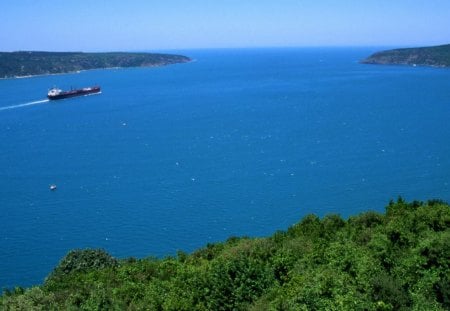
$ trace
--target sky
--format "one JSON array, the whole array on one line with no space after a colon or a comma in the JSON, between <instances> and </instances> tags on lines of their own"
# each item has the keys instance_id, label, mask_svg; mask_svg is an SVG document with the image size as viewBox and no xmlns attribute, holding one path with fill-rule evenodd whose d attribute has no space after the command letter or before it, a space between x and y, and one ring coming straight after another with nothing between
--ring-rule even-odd
<instances>
[{"instance_id":1,"label":"sky","mask_svg":"<svg viewBox=\"0 0 450 311\"><path fill-rule=\"evenodd\" d=\"M0 51L35 50L58 51L136 51L201 48L222 48L338 46L382 46L397 47L434 45L450 43L450 0L219 0L69 0L0 0Z\"/></svg>"}]
</instances>

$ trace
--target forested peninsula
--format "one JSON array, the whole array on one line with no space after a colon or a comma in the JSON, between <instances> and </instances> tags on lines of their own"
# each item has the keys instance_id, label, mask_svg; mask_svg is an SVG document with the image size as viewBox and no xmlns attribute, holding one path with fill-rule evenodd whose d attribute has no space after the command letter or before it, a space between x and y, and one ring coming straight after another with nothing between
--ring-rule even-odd
<instances>
[{"instance_id":1,"label":"forested peninsula","mask_svg":"<svg viewBox=\"0 0 450 311\"><path fill-rule=\"evenodd\" d=\"M28 76L54 74L67 73L93 69L117 68L128 67L141 67L160 66L178 63L184 63L192 60L188 57L180 55L168 54L144 53L127 53L123 52L103 53L63 52L18 51L20 52L0 52L0 78L24 77Z\"/></svg>"},{"instance_id":2,"label":"forested peninsula","mask_svg":"<svg viewBox=\"0 0 450 311\"><path fill-rule=\"evenodd\" d=\"M27 289L19 288L5 290L0 299L0 309L7 310L450 310L450 205L438 200L406 202L400 198L389 203L384 213L368 212L344 219L337 215L330 215L320 218L314 215L307 216L285 231L280 231L267 238L230 237L226 242L210 244L189 254L179 251L176 256L160 259L153 258L137 259L115 259L103 250L74 250L68 253L48 276L42 285Z\"/></svg>"},{"instance_id":3,"label":"forested peninsula","mask_svg":"<svg viewBox=\"0 0 450 311\"><path fill-rule=\"evenodd\" d=\"M362 63L369 64L398 65L413 65L422 66L445 67L450 67L450 44L428 47L410 48L396 49L378 52L361 61Z\"/></svg>"}]
</instances>

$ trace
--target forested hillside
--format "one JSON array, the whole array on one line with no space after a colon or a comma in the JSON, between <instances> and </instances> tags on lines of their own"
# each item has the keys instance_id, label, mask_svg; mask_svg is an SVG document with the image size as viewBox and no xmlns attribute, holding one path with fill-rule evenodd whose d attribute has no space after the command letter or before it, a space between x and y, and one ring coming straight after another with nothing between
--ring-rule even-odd
<instances>
[{"instance_id":1,"label":"forested hillside","mask_svg":"<svg viewBox=\"0 0 450 311\"><path fill-rule=\"evenodd\" d=\"M298 223L267 238L229 238L226 242L209 245L190 254L179 252L176 257L136 259L132 258L117 260L101 250L75 250L70 252L51 273L41 286L27 289L17 288L6 291L0 299L0 305L5 310L192 310L450 310L450 206L440 201L406 203L401 198L394 202L390 202L385 213L367 212L345 220L337 215L328 215L321 219L313 215L306 216Z\"/></svg>"},{"instance_id":2,"label":"forested hillside","mask_svg":"<svg viewBox=\"0 0 450 311\"><path fill-rule=\"evenodd\" d=\"M83 70L122 67L131 67L160 66L191 61L188 57L179 55L147 53L93 53L71 52L49 52L21 51L19 52L0 52L0 78L6 78L26 76L75 72Z\"/></svg>"},{"instance_id":3,"label":"forested hillside","mask_svg":"<svg viewBox=\"0 0 450 311\"><path fill-rule=\"evenodd\" d=\"M414 48L408 48L388 50L375 53L362 61L362 63L371 64L380 64L403 65L418 65L423 66L446 67L450 67L450 44L437 46Z\"/></svg>"}]
</instances>

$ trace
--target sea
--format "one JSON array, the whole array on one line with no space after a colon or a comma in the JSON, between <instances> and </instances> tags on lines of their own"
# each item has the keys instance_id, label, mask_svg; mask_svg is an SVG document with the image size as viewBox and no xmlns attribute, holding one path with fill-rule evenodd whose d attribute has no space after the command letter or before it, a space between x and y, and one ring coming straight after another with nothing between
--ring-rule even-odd
<instances>
[{"instance_id":1,"label":"sea","mask_svg":"<svg viewBox=\"0 0 450 311\"><path fill-rule=\"evenodd\" d=\"M311 213L318 215L338 214L345 218L369 210L383 212L389 201L400 196L407 200L450 199L450 69L425 67L365 65L358 62L380 48L291 48L223 49L172 51L191 57L193 62L162 67L96 70L76 73L0 80L0 288L27 287L41 283L69 250L100 247L118 258L137 258L175 256L178 251L191 252L210 243L220 242L234 236L264 237L287 228ZM46 98L47 90L54 86L66 89L100 85L102 94L49 102ZM48 188L51 184L58 186L54 192Z\"/></svg>"}]
</instances>

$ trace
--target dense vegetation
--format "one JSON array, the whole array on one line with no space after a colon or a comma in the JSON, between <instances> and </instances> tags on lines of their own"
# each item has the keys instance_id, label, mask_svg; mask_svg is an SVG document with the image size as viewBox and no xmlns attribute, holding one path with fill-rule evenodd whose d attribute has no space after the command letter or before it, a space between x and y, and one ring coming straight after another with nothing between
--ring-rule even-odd
<instances>
[{"instance_id":1,"label":"dense vegetation","mask_svg":"<svg viewBox=\"0 0 450 311\"><path fill-rule=\"evenodd\" d=\"M407 203L400 198L395 202L390 202L385 213L367 212L345 220L336 215L329 215L321 219L313 215L307 216L297 224L268 238L231 238L223 243L211 244L190 254L179 252L176 257L116 260L102 250L76 250L69 253L47 278L42 286L25 289L6 290L0 300L0 306L5 310L180 310L450 310L450 206L440 201L417 202Z\"/></svg>"},{"instance_id":2,"label":"dense vegetation","mask_svg":"<svg viewBox=\"0 0 450 311\"><path fill-rule=\"evenodd\" d=\"M0 52L0 78L6 78L24 76L63 73L74 72L84 70L106 68L127 67L158 66L191 61L188 57L178 55L146 53L93 53L71 52L43 52L21 51L19 52Z\"/></svg>"},{"instance_id":3,"label":"dense vegetation","mask_svg":"<svg viewBox=\"0 0 450 311\"><path fill-rule=\"evenodd\" d=\"M362 63L371 64L388 64L411 65L431 66L442 67L450 67L450 44L446 45L436 46L431 47L411 48L397 49L378 52L363 60Z\"/></svg>"}]
</instances>

